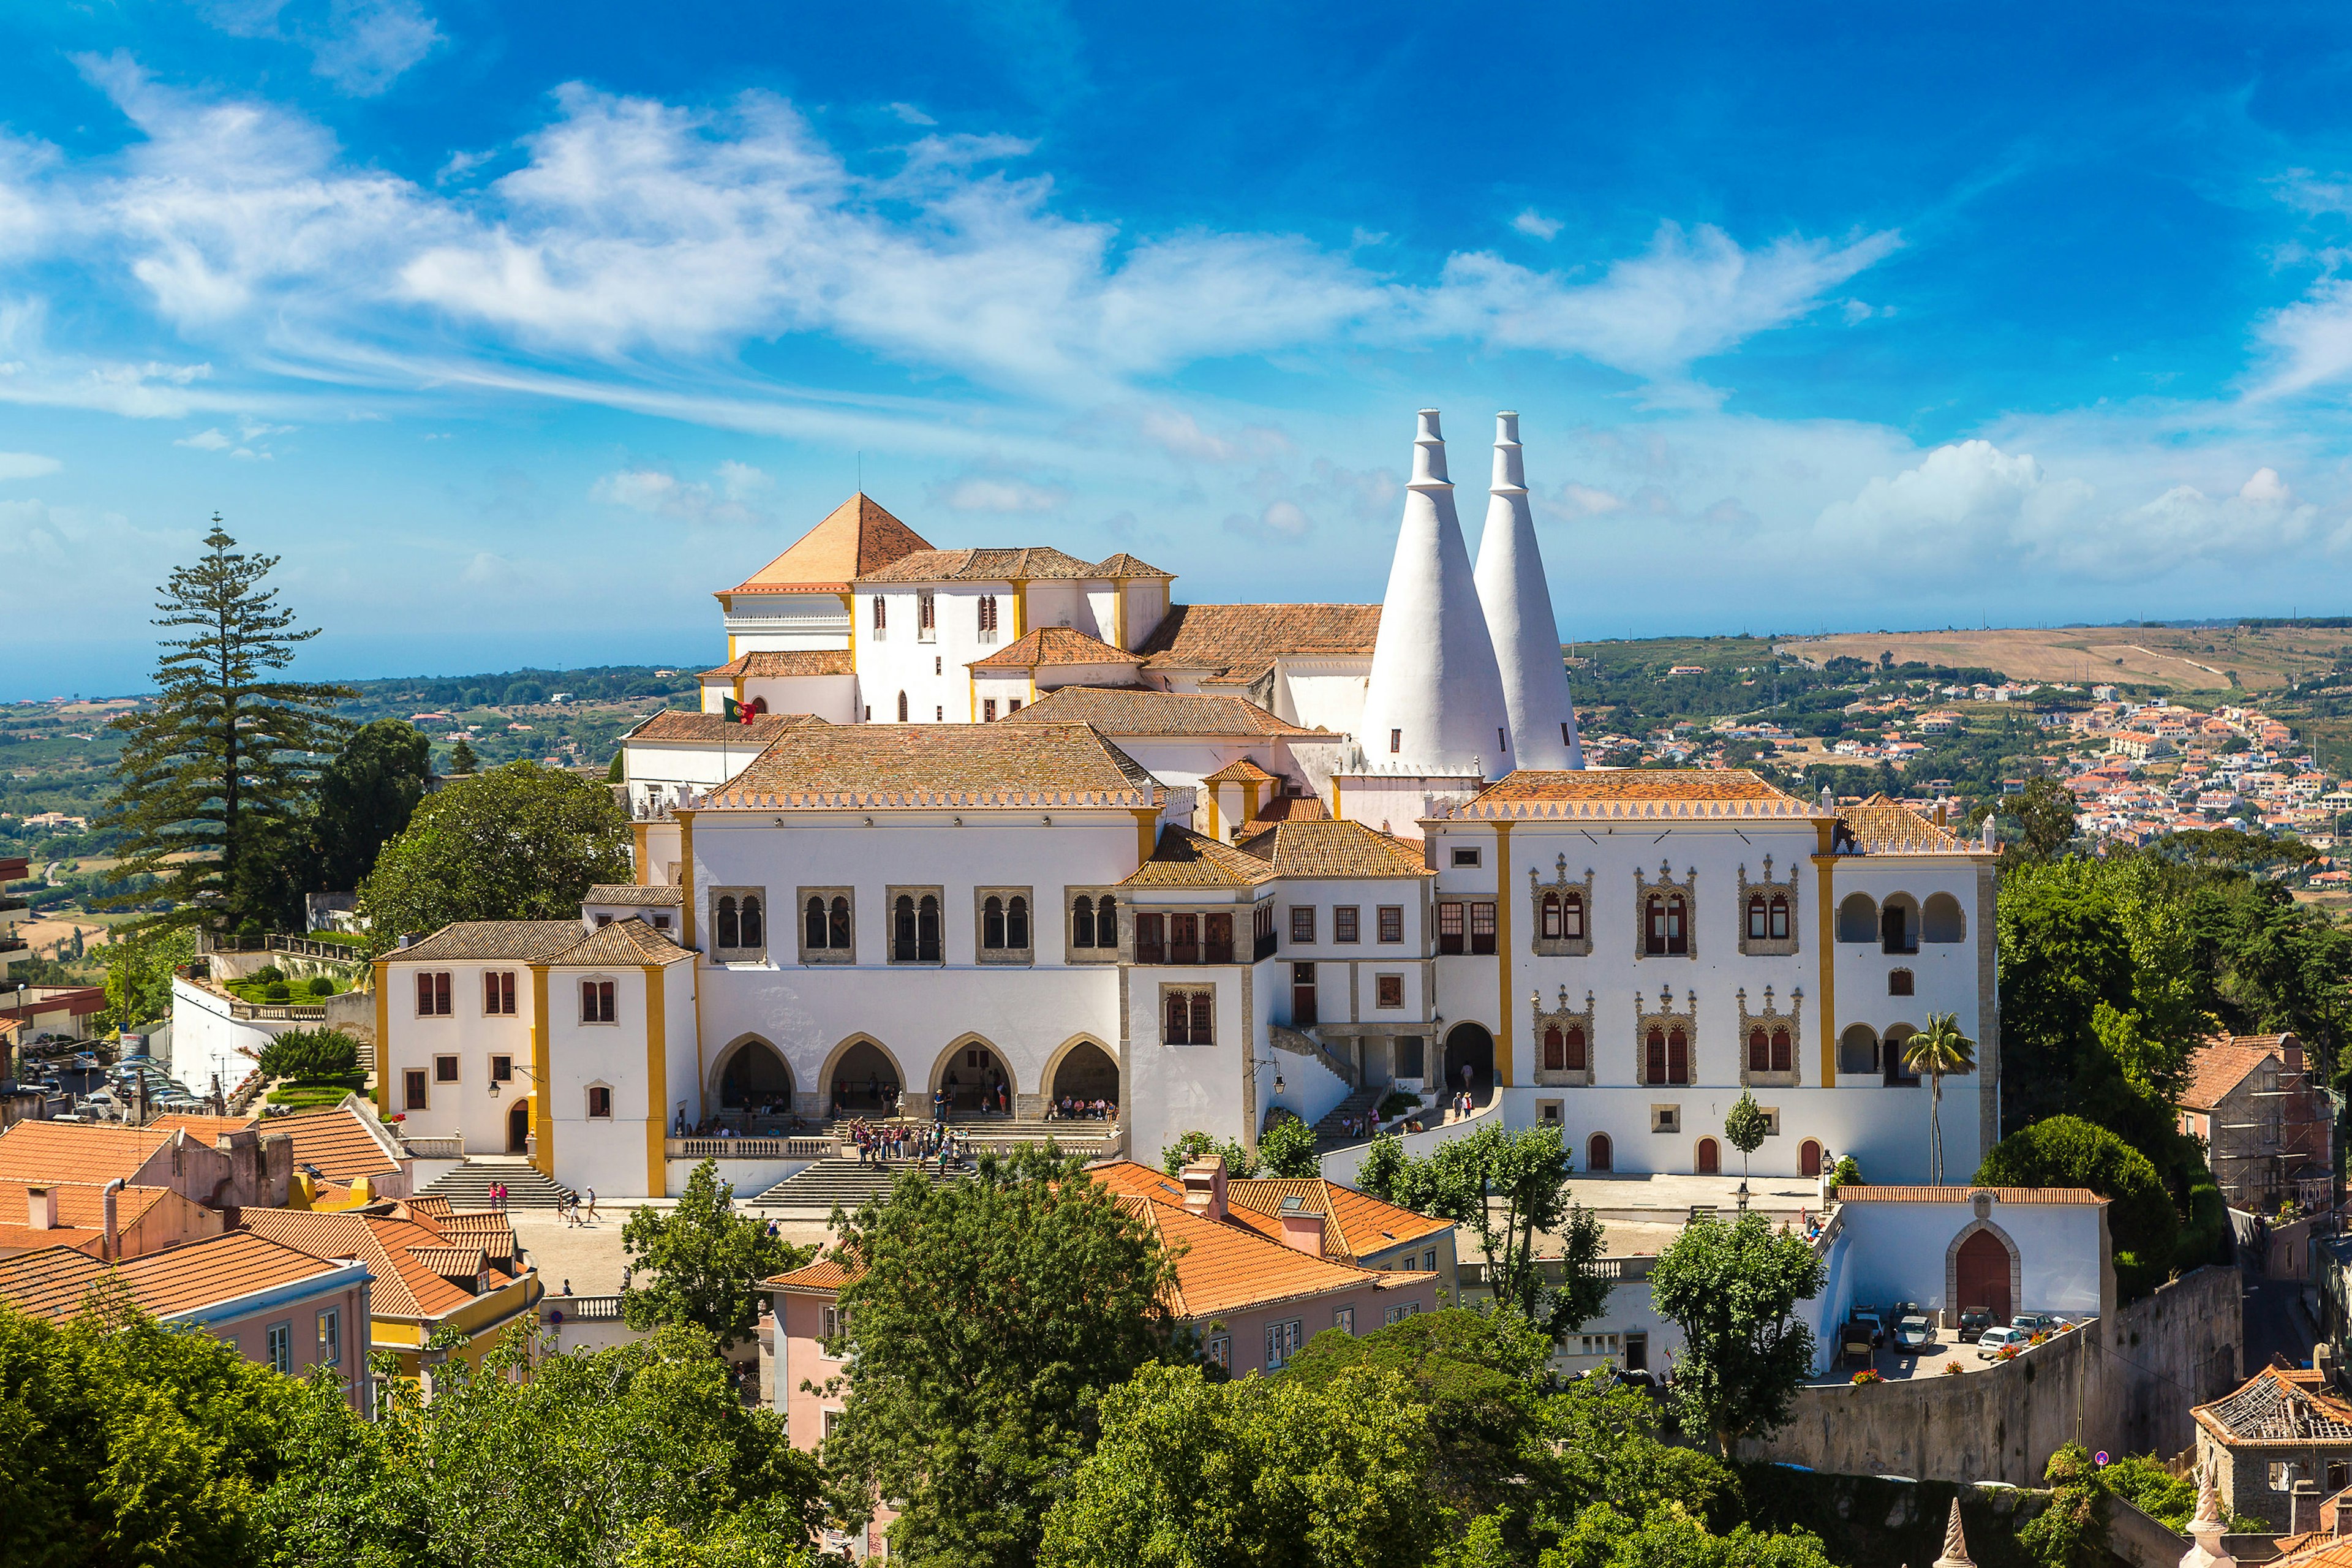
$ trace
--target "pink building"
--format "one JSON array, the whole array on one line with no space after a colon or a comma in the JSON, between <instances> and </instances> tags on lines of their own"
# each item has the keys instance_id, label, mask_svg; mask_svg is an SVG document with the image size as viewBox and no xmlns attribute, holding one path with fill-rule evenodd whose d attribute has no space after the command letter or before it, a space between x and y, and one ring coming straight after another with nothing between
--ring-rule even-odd
<instances>
[{"instance_id":1,"label":"pink building","mask_svg":"<svg viewBox=\"0 0 2352 1568\"><path fill-rule=\"evenodd\" d=\"M1450 1291L1456 1263L1454 1226L1314 1177L1228 1181L1221 1158L1189 1165L1179 1178L1129 1160L1108 1161L1090 1167L1088 1174L1122 1195L1130 1209L1177 1257L1174 1314L1202 1337L1210 1355L1235 1376L1279 1372L1317 1333L1331 1329L1360 1335L1439 1305L1441 1283ZM857 1277L837 1260L824 1258L763 1282L773 1295L772 1364L768 1384L795 1447L815 1449L842 1408L843 1394L820 1392L845 1365L824 1343L839 1334L838 1294Z\"/></svg>"}]
</instances>

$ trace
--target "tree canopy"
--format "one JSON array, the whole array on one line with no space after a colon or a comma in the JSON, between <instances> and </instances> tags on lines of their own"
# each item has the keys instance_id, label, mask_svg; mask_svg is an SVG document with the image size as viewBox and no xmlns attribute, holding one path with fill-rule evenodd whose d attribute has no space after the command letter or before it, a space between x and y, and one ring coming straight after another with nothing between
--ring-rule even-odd
<instances>
[{"instance_id":1,"label":"tree canopy","mask_svg":"<svg viewBox=\"0 0 2352 1568\"><path fill-rule=\"evenodd\" d=\"M577 919L580 903L591 884L630 880L628 822L603 783L520 762L447 786L424 800L403 832L385 845L372 873L360 884L360 900L379 945L389 946L403 932L424 933L457 921Z\"/></svg>"},{"instance_id":2,"label":"tree canopy","mask_svg":"<svg viewBox=\"0 0 2352 1568\"><path fill-rule=\"evenodd\" d=\"M1686 1343L1672 1372L1672 1404L1685 1430L1708 1435L1727 1458L1737 1438L1770 1432L1790 1420L1796 1391L1811 1371L1815 1343L1810 1329L1791 1316L1797 1303L1819 1294L1824 1268L1811 1242L1783 1227L1777 1231L1760 1214L1746 1212L1731 1222L1703 1216L1693 1221L1660 1253L1650 1278L1655 1309L1682 1330Z\"/></svg>"},{"instance_id":3,"label":"tree canopy","mask_svg":"<svg viewBox=\"0 0 2352 1568\"><path fill-rule=\"evenodd\" d=\"M1989 1152L1972 1178L1977 1185L2084 1187L2110 1200L2109 1231L2119 1285L2126 1296L2141 1294L2168 1273L2180 1227L2172 1199L2153 1163L2113 1131L2075 1116L2052 1117L2009 1135Z\"/></svg>"},{"instance_id":4,"label":"tree canopy","mask_svg":"<svg viewBox=\"0 0 2352 1568\"><path fill-rule=\"evenodd\" d=\"M1273 1177L1316 1177L1321 1173L1316 1151L1317 1142L1313 1130L1298 1118L1287 1116L1277 1119L1260 1137L1257 1152L1257 1166L1264 1174Z\"/></svg>"},{"instance_id":5,"label":"tree canopy","mask_svg":"<svg viewBox=\"0 0 2352 1568\"><path fill-rule=\"evenodd\" d=\"M357 1074L361 1043L347 1032L329 1027L289 1029L278 1034L262 1049L257 1062L265 1075L305 1081L324 1081Z\"/></svg>"},{"instance_id":6,"label":"tree canopy","mask_svg":"<svg viewBox=\"0 0 2352 1568\"><path fill-rule=\"evenodd\" d=\"M664 1323L691 1324L712 1336L723 1352L752 1333L762 1298L759 1281L802 1266L814 1257L814 1247L797 1247L769 1235L764 1222L733 1211L729 1185L720 1180L715 1160L704 1160L694 1169L676 1206L667 1214L640 1206L625 1224L622 1240L637 1273L622 1297L623 1312L630 1328L642 1331Z\"/></svg>"},{"instance_id":7,"label":"tree canopy","mask_svg":"<svg viewBox=\"0 0 2352 1568\"><path fill-rule=\"evenodd\" d=\"M383 718L357 730L319 776L313 828L315 891L353 891L373 869L383 846L405 829L430 781L430 742L413 724Z\"/></svg>"}]
</instances>

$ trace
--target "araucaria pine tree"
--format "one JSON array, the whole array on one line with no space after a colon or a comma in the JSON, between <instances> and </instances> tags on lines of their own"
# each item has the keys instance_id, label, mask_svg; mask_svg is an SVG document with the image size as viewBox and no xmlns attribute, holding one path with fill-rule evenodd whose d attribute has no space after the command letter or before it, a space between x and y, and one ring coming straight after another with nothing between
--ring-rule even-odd
<instances>
[{"instance_id":1,"label":"araucaria pine tree","mask_svg":"<svg viewBox=\"0 0 2352 1568\"><path fill-rule=\"evenodd\" d=\"M127 736L116 771L118 795L103 825L126 834L119 879L152 874L163 885L136 896L141 902L160 897L173 905L154 924L235 929L268 908L266 862L291 841L314 778L350 726L331 712L348 689L276 679L317 628L295 629L295 614L277 603L277 590L260 586L278 558L239 553L215 515L203 558L174 572L162 589L155 625L165 629L156 671L159 697L113 721Z\"/></svg>"}]
</instances>

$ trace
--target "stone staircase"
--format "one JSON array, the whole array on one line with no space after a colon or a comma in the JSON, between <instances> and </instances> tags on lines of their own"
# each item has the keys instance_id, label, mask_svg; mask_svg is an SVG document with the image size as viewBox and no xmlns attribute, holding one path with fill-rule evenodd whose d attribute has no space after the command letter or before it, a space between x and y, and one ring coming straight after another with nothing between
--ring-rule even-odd
<instances>
[{"instance_id":1,"label":"stone staircase","mask_svg":"<svg viewBox=\"0 0 2352 1568\"><path fill-rule=\"evenodd\" d=\"M814 1215L829 1215L835 1205L851 1211L868 1199L887 1194L904 1171L914 1168L913 1162L872 1164L851 1158L830 1158L817 1161L745 1203L748 1208L782 1209ZM969 1170L950 1170L947 1180L969 1179ZM939 1180L936 1169L924 1172L927 1179Z\"/></svg>"},{"instance_id":2,"label":"stone staircase","mask_svg":"<svg viewBox=\"0 0 2352 1568\"><path fill-rule=\"evenodd\" d=\"M1367 1142L1364 1138L1349 1134L1345 1130L1347 1120L1370 1115L1385 1092L1384 1086L1369 1086L1357 1089L1316 1124L1314 1129L1318 1153Z\"/></svg>"},{"instance_id":3,"label":"stone staircase","mask_svg":"<svg viewBox=\"0 0 2352 1568\"><path fill-rule=\"evenodd\" d=\"M504 1183L509 1189L506 1205L509 1209L554 1209L573 1194L523 1161L475 1158L468 1158L425 1187L422 1194L446 1197L456 1209L485 1209L491 1206L489 1189L494 1183Z\"/></svg>"}]
</instances>

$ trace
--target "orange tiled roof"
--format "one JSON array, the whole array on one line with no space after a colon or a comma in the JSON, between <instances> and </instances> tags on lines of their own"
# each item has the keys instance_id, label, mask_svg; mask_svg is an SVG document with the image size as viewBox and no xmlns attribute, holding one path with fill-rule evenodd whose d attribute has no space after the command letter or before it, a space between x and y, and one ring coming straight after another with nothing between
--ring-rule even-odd
<instances>
[{"instance_id":1,"label":"orange tiled roof","mask_svg":"<svg viewBox=\"0 0 2352 1568\"><path fill-rule=\"evenodd\" d=\"M763 1288L825 1292L835 1291L863 1276L863 1270L847 1266L829 1257L821 1257L803 1267L760 1281Z\"/></svg>"},{"instance_id":2,"label":"orange tiled roof","mask_svg":"<svg viewBox=\"0 0 2352 1568\"><path fill-rule=\"evenodd\" d=\"M1965 852L1973 847L1911 808L1892 800L1881 792L1853 805L1842 808L1838 814L1850 829L1858 847L1866 854L1938 852Z\"/></svg>"},{"instance_id":3,"label":"orange tiled roof","mask_svg":"<svg viewBox=\"0 0 2352 1568\"><path fill-rule=\"evenodd\" d=\"M495 1210L446 1211L446 1205L435 1222L436 1227L452 1241L480 1248L492 1260L511 1264L518 1257L517 1242L509 1214Z\"/></svg>"},{"instance_id":4,"label":"orange tiled roof","mask_svg":"<svg viewBox=\"0 0 2352 1568\"><path fill-rule=\"evenodd\" d=\"M1163 825L1152 855L1119 885L1129 887L1220 887L1249 886L1273 879L1279 873L1269 862L1185 827Z\"/></svg>"},{"instance_id":5,"label":"orange tiled roof","mask_svg":"<svg viewBox=\"0 0 2352 1568\"><path fill-rule=\"evenodd\" d=\"M88 1125L24 1121L0 1132L0 1176L16 1177L37 1182L102 1184L117 1177L128 1179L178 1134L169 1130Z\"/></svg>"},{"instance_id":6,"label":"orange tiled roof","mask_svg":"<svg viewBox=\"0 0 2352 1568\"><path fill-rule=\"evenodd\" d=\"M1234 837L1239 841L1255 837L1260 832L1286 823L1330 821L1328 806L1318 795L1276 795L1261 804L1257 815L1237 830Z\"/></svg>"},{"instance_id":7,"label":"orange tiled roof","mask_svg":"<svg viewBox=\"0 0 2352 1568\"><path fill-rule=\"evenodd\" d=\"M683 889L675 885L598 884L591 887L581 900L587 905L614 905L656 907L670 907L681 905L683 901Z\"/></svg>"},{"instance_id":8,"label":"orange tiled roof","mask_svg":"<svg viewBox=\"0 0 2352 1568\"><path fill-rule=\"evenodd\" d=\"M751 723L730 720L722 714L665 710L645 720L626 733L624 739L657 742L767 742L799 724L824 724L823 720L809 714L755 714Z\"/></svg>"},{"instance_id":9,"label":"orange tiled roof","mask_svg":"<svg viewBox=\"0 0 2352 1568\"><path fill-rule=\"evenodd\" d=\"M1203 783L1265 784L1277 782L1277 776L1245 756L1238 759L1203 779Z\"/></svg>"},{"instance_id":10,"label":"orange tiled roof","mask_svg":"<svg viewBox=\"0 0 2352 1568\"><path fill-rule=\"evenodd\" d=\"M1086 722L1108 736L1176 736L1256 738L1269 737L1339 739L1333 733L1289 723L1256 703L1237 696L1165 692L1147 688L1073 686L1057 689L1010 718L1013 722Z\"/></svg>"},{"instance_id":11,"label":"orange tiled roof","mask_svg":"<svg viewBox=\"0 0 2352 1568\"><path fill-rule=\"evenodd\" d=\"M498 960L522 963L539 962L580 940L583 929L578 920L561 921L456 921L404 949L396 948L382 955L390 963Z\"/></svg>"},{"instance_id":12,"label":"orange tiled roof","mask_svg":"<svg viewBox=\"0 0 2352 1568\"><path fill-rule=\"evenodd\" d=\"M214 1145L221 1135L245 1130L253 1126L260 1119L252 1115L215 1115L172 1113L155 1117L145 1125L148 1131L184 1131L197 1141L208 1146Z\"/></svg>"},{"instance_id":13,"label":"orange tiled roof","mask_svg":"<svg viewBox=\"0 0 2352 1568\"><path fill-rule=\"evenodd\" d=\"M712 806L761 810L792 807L1086 805L1133 807L1160 804L1162 788L1148 771L1086 724L1002 723L989 724L875 724L804 729L783 735L712 796Z\"/></svg>"},{"instance_id":14,"label":"orange tiled roof","mask_svg":"<svg viewBox=\"0 0 2352 1568\"><path fill-rule=\"evenodd\" d=\"M1465 818L1600 818L1811 817L1814 809L1744 769L1613 769L1574 771L1518 770L1492 784L1453 815Z\"/></svg>"},{"instance_id":15,"label":"orange tiled roof","mask_svg":"<svg viewBox=\"0 0 2352 1568\"><path fill-rule=\"evenodd\" d=\"M1839 1202L1969 1203L1979 1194L1990 1194L1999 1205L2099 1205L2109 1201L2090 1189L2078 1187L2065 1188L2000 1187L1876 1184L1873 1185L1841 1185L1836 1189Z\"/></svg>"},{"instance_id":16,"label":"orange tiled roof","mask_svg":"<svg viewBox=\"0 0 2352 1568\"><path fill-rule=\"evenodd\" d=\"M2352 1441L2352 1406L2335 1395L2316 1371L2265 1367L2233 1392L2219 1399L2191 1408L2192 1418L2228 1446L2289 1445L2307 1449L2314 1441L2339 1443Z\"/></svg>"},{"instance_id":17,"label":"orange tiled roof","mask_svg":"<svg viewBox=\"0 0 2352 1568\"><path fill-rule=\"evenodd\" d=\"M1094 564L1094 574L1108 578L1164 578L1172 580L1172 574L1151 565L1130 553L1118 552Z\"/></svg>"},{"instance_id":18,"label":"orange tiled roof","mask_svg":"<svg viewBox=\"0 0 2352 1568\"><path fill-rule=\"evenodd\" d=\"M1139 664L1139 657L1069 626L1037 627L1003 648L981 659L968 661L967 668L976 670L1024 669L1063 665Z\"/></svg>"},{"instance_id":19,"label":"orange tiled roof","mask_svg":"<svg viewBox=\"0 0 2352 1568\"><path fill-rule=\"evenodd\" d=\"M328 1179L346 1187L363 1176L373 1177L399 1173L402 1163L387 1152L364 1124L362 1113L346 1105L299 1112L271 1121L268 1131L285 1133L292 1140L295 1165L313 1165Z\"/></svg>"},{"instance_id":20,"label":"orange tiled roof","mask_svg":"<svg viewBox=\"0 0 2352 1568\"><path fill-rule=\"evenodd\" d=\"M571 945L540 960L552 967L640 966L646 964L667 964L692 959L693 952L680 947L668 934L657 931L643 921L635 917L599 926L578 937Z\"/></svg>"},{"instance_id":21,"label":"orange tiled roof","mask_svg":"<svg viewBox=\"0 0 2352 1568\"><path fill-rule=\"evenodd\" d=\"M727 664L702 672L697 679L702 681L744 679L774 679L822 676L846 676L856 674L853 656L848 649L758 650L744 653Z\"/></svg>"},{"instance_id":22,"label":"orange tiled roof","mask_svg":"<svg viewBox=\"0 0 2352 1568\"><path fill-rule=\"evenodd\" d=\"M2283 1058L2284 1036L2255 1036L2252 1037L2221 1037L2209 1039L2195 1049L2189 1062L2189 1079L2178 1103L2189 1110L2211 1111L2267 1058Z\"/></svg>"},{"instance_id":23,"label":"orange tiled roof","mask_svg":"<svg viewBox=\"0 0 2352 1568\"><path fill-rule=\"evenodd\" d=\"M120 1263L113 1270L135 1301L158 1317L168 1318L275 1287L333 1272L343 1265L244 1229L193 1241ZM78 1315L91 1289L109 1272L108 1265L68 1247L53 1247L0 1262L0 1296L26 1312L61 1321Z\"/></svg>"},{"instance_id":24,"label":"orange tiled roof","mask_svg":"<svg viewBox=\"0 0 2352 1568\"><path fill-rule=\"evenodd\" d=\"M367 1263L374 1276L374 1310L380 1317L440 1319L477 1299L474 1291L444 1277L416 1255L415 1248L446 1247L449 1239L433 1221L412 1211L410 1219L351 1213L318 1213L277 1209L245 1209L241 1215L250 1230L322 1258L355 1257ZM491 1264L490 1274L494 1288L516 1276L516 1269Z\"/></svg>"},{"instance_id":25,"label":"orange tiled roof","mask_svg":"<svg viewBox=\"0 0 2352 1568\"><path fill-rule=\"evenodd\" d=\"M929 551L929 543L862 491L844 502L776 558L729 592L745 594L803 591L846 591L852 580L911 552Z\"/></svg>"},{"instance_id":26,"label":"orange tiled roof","mask_svg":"<svg viewBox=\"0 0 2352 1568\"><path fill-rule=\"evenodd\" d=\"M902 555L887 565L859 574L857 584L958 581L1006 582L1038 580L1080 580L1100 575L1092 564L1051 547L927 550Z\"/></svg>"},{"instance_id":27,"label":"orange tiled roof","mask_svg":"<svg viewBox=\"0 0 2352 1568\"><path fill-rule=\"evenodd\" d=\"M1359 879L1362 878L1434 877L1435 871L1425 864L1423 848L1352 821L1325 820L1282 821L1237 846L1244 853L1271 863L1277 875L1288 878Z\"/></svg>"},{"instance_id":28,"label":"orange tiled roof","mask_svg":"<svg viewBox=\"0 0 2352 1568\"><path fill-rule=\"evenodd\" d=\"M1175 605L1139 647L1150 668L1211 671L1244 682L1255 679L1282 656L1371 656L1377 638L1381 606L1375 605Z\"/></svg>"}]
</instances>

